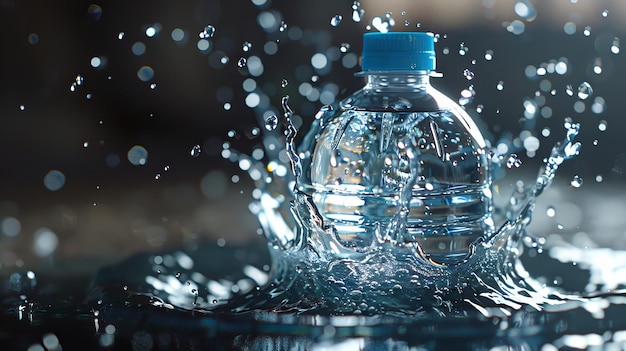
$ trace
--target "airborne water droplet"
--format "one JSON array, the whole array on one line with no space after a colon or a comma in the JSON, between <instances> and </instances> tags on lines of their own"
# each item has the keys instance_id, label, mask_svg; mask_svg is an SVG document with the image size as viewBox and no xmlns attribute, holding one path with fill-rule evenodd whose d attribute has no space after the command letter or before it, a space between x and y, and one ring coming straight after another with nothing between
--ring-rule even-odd
<instances>
[{"instance_id":1,"label":"airborne water droplet","mask_svg":"<svg viewBox=\"0 0 626 351\"><path fill-rule=\"evenodd\" d=\"M588 82L582 82L578 88L578 90L577 95L579 99L584 100L591 96L593 92L593 90L591 86Z\"/></svg>"},{"instance_id":2,"label":"airborne water droplet","mask_svg":"<svg viewBox=\"0 0 626 351\"><path fill-rule=\"evenodd\" d=\"M492 50L488 50L486 51L484 56L485 60L490 61L494 58L493 57L494 52Z\"/></svg>"},{"instance_id":3,"label":"airborne water droplet","mask_svg":"<svg viewBox=\"0 0 626 351\"><path fill-rule=\"evenodd\" d=\"M340 24L342 20L342 16L337 14L338 15L333 16L330 21L331 26L336 27Z\"/></svg>"},{"instance_id":4,"label":"airborne water droplet","mask_svg":"<svg viewBox=\"0 0 626 351\"><path fill-rule=\"evenodd\" d=\"M200 155L201 151L201 147L200 145L197 145L193 146L190 152L190 155L193 157L198 157Z\"/></svg>"},{"instance_id":5,"label":"airborne water droplet","mask_svg":"<svg viewBox=\"0 0 626 351\"><path fill-rule=\"evenodd\" d=\"M340 46L340 50L343 54L344 53L348 52L350 48L350 44L348 43L342 43Z\"/></svg>"},{"instance_id":6,"label":"airborne water droplet","mask_svg":"<svg viewBox=\"0 0 626 351\"><path fill-rule=\"evenodd\" d=\"M265 127L268 131L272 131L275 130L278 125L278 118L276 115L272 115L268 117L267 117L265 121Z\"/></svg>"},{"instance_id":7,"label":"airborne water droplet","mask_svg":"<svg viewBox=\"0 0 626 351\"><path fill-rule=\"evenodd\" d=\"M244 57L242 57L238 60L237 65L242 68L246 66L247 64L247 59Z\"/></svg>"},{"instance_id":8,"label":"airborne water droplet","mask_svg":"<svg viewBox=\"0 0 626 351\"><path fill-rule=\"evenodd\" d=\"M364 15L364 11L365 12L363 9L359 9L358 6L356 8L353 4L353 9L352 20L357 23L361 21ZM356 1L355 3L357 3Z\"/></svg>"},{"instance_id":9,"label":"airborne water droplet","mask_svg":"<svg viewBox=\"0 0 626 351\"><path fill-rule=\"evenodd\" d=\"M556 213L556 209L552 206L549 206L546 211L547 216L550 217L555 217Z\"/></svg>"},{"instance_id":10,"label":"airborne water droplet","mask_svg":"<svg viewBox=\"0 0 626 351\"><path fill-rule=\"evenodd\" d=\"M509 169L514 167L518 168L521 166L522 162L518 157L517 154L511 154L507 160L507 161L506 165Z\"/></svg>"},{"instance_id":11,"label":"airborne water droplet","mask_svg":"<svg viewBox=\"0 0 626 351\"><path fill-rule=\"evenodd\" d=\"M606 9L604 11L603 9L602 16L603 17L605 18L608 17L609 11L610 10Z\"/></svg>"},{"instance_id":12,"label":"airborne water droplet","mask_svg":"<svg viewBox=\"0 0 626 351\"><path fill-rule=\"evenodd\" d=\"M620 51L620 39L617 37L615 37L612 42L612 44L611 49L610 49L613 54L618 54Z\"/></svg>"},{"instance_id":13,"label":"airborne water droplet","mask_svg":"<svg viewBox=\"0 0 626 351\"><path fill-rule=\"evenodd\" d=\"M372 19L372 24L376 29L382 33L386 33L390 31L395 25L395 20L391 17L391 13L387 13L385 17L383 18L377 16Z\"/></svg>"},{"instance_id":14,"label":"airborne water droplet","mask_svg":"<svg viewBox=\"0 0 626 351\"><path fill-rule=\"evenodd\" d=\"M245 41L242 47L242 49L244 52L248 52L252 47L252 44L251 43L246 41L246 43Z\"/></svg>"},{"instance_id":15,"label":"airborne water droplet","mask_svg":"<svg viewBox=\"0 0 626 351\"><path fill-rule=\"evenodd\" d=\"M285 21L281 21L279 28L279 31L282 32L286 31L288 27L288 26Z\"/></svg>"},{"instance_id":16,"label":"airborne water droplet","mask_svg":"<svg viewBox=\"0 0 626 351\"><path fill-rule=\"evenodd\" d=\"M466 55L469 50L465 45L464 41L463 43L462 41L459 46L459 55L463 56Z\"/></svg>"},{"instance_id":17,"label":"airborne water droplet","mask_svg":"<svg viewBox=\"0 0 626 351\"><path fill-rule=\"evenodd\" d=\"M459 104L462 106L466 105L470 103L474 100L475 94L476 94L474 89L473 86L471 86L461 91L461 96L459 99Z\"/></svg>"},{"instance_id":18,"label":"airborne water droplet","mask_svg":"<svg viewBox=\"0 0 626 351\"><path fill-rule=\"evenodd\" d=\"M287 79L282 79L281 82L281 87L284 88L288 85L288 83Z\"/></svg>"},{"instance_id":19,"label":"airborne water droplet","mask_svg":"<svg viewBox=\"0 0 626 351\"><path fill-rule=\"evenodd\" d=\"M572 86L568 84L566 87L566 93L568 96L572 96L574 95L574 91Z\"/></svg>"},{"instance_id":20,"label":"airborne water droplet","mask_svg":"<svg viewBox=\"0 0 626 351\"><path fill-rule=\"evenodd\" d=\"M464 75L467 80L472 80L475 76L475 75L471 70L467 69L464 70Z\"/></svg>"},{"instance_id":21,"label":"airborne water droplet","mask_svg":"<svg viewBox=\"0 0 626 351\"><path fill-rule=\"evenodd\" d=\"M581 187L583 183L583 179L579 176L577 175L575 175L571 181L570 183L573 187L578 188L580 188Z\"/></svg>"},{"instance_id":22,"label":"airborne water droplet","mask_svg":"<svg viewBox=\"0 0 626 351\"><path fill-rule=\"evenodd\" d=\"M207 25L203 30L203 31L199 33L199 37L202 39L208 39L213 37L215 33L215 27L211 25Z\"/></svg>"}]
</instances>

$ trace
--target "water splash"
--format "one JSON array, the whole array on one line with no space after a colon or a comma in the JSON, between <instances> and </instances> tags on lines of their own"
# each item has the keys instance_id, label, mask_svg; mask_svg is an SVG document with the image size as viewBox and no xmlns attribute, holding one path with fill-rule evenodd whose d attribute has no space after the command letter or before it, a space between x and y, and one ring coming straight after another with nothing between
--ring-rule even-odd
<instances>
[{"instance_id":1,"label":"water splash","mask_svg":"<svg viewBox=\"0 0 626 351\"><path fill-rule=\"evenodd\" d=\"M160 265L157 275L146 280L156 294L152 304L160 307L189 309L210 315L228 313L262 315L270 312L282 323L309 324L298 315L365 315L373 317L383 314L397 322L406 318L431 318L435 316L481 316L506 320L529 307L535 311L572 309L584 304L585 299L563 294L539 284L526 273L519 260L520 243L530 241L524 230L530 221L536 199L550 185L561 163L579 154L580 144L575 141L580 126L566 119L566 139L555 145L533 187L516 190L505 208L507 221L488 238L474 246L470 254L461 264L442 265L431 262L418 245L395 246L392 240L374 241L368 249L357 254L334 236L331 227L325 226L310 196L294 190L293 181L302 173L302 164L293 144L297 131L292 122L293 114L286 95L281 101L285 131L285 146L292 172L282 174L283 181L262 184L260 200L250 205L269 241L273 265L270 274L249 266L243 270L249 281L229 282L208 281L193 270L187 260L177 259L181 266L168 268L175 275L167 276ZM401 194L403 206L396 212L384 237L396 239L411 194ZM286 196L293 197L289 207L297 223L295 228L290 227L283 208ZM335 111L328 105L315 118L322 126ZM400 140L399 150L410 153L413 144ZM273 161L264 168L271 172L278 166ZM412 172L405 180L408 185L416 180ZM208 294L201 294L200 285L207 286ZM283 184L280 188L268 188L278 183Z\"/></svg>"}]
</instances>

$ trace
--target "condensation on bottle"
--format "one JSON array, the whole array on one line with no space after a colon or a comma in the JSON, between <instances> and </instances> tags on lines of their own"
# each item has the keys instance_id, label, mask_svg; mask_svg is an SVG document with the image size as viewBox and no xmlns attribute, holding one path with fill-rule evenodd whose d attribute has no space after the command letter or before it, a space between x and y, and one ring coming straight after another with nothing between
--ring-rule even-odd
<instances>
[{"instance_id":1,"label":"condensation on bottle","mask_svg":"<svg viewBox=\"0 0 626 351\"><path fill-rule=\"evenodd\" d=\"M361 73L356 74L366 78L364 87L331 107L324 107L319 113L301 147L303 172L298 182L298 190L312 198L328 235L334 235L338 243L355 252L366 252L378 243L392 243L399 247L413 247L430 261L441 264L454 264L462 261L471 254L472 247L493 232L490 162L486 142L475 122L458 104L432 86L430 80L434 75L436 64L433 33L419 32L364 33Z\"/></svg>"}]
</instances>

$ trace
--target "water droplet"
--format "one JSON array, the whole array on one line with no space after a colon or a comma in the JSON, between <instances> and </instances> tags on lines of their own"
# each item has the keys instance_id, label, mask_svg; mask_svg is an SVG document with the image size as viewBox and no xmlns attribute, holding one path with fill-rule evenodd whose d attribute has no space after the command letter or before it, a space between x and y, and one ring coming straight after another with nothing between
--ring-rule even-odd
<instances>
[{"instance_id":1,"label":"water droplet","mask_svg":"<svg viewBox=\"0 0 626 351\"><path fill-rule=\"evenodd\" d=\"M565 23L563 27L564 32L568 35L572 35L576 33L577 27L576 28L576 23L570 21L570 22Z\"/></svg>"},{"instance_id":2,"label":"water droplet","mask_svg":"<svg viewBox=\"0 0 626 351\"><path fill-rule=\"evenodd\" d=\"M610 10L606 9L602 11L602 17L604 17L604 18L608 17L609 11Z\"/></svg>"},{"instance_id":3,"label":"water droplet","mask_svg":"<svg viewBox=\"0 0 626 351\"><path fill-rule=\"evenodd\" d=\"M83 76L79 74L75 78L75 82L77 86L79 86L83 84L84 80Z\"/></svg>"},{"instance_id":4,"label":"water droplet","mask_svg":"<svg viewBox=\"0 0 626 351\"><path fill-rule=\"evenodd\" d=\"M613 54L618 54L620 51L620 39L617 37L616 36L613 40L612 44L611 49L610 49Z\"/></svg>"},{"instance_id":5,"label":"water droplet","mask_svg":"<svg viewBox=\"0 0 626 351\"><path fill-rule=\"evenodd\" d=\"M268 131L272 131L276 129L279 121L277 116L276 115L272 115L268 117L267 117L265 121L265 127Z\"/></svg>"},{"instance_id":6,"label":"water droplet","mask_svg":"<svg viewBox=\"0 0 626 351\"><path fill-rule=\"evenodd\" d=\"M247 59L244 57L242 57L238 60L237 65L242 68L246 66L247 64Z\"/></svg>"},{"instance_id":7,"label":"water droplet","mask_svg":"<svg viewBox=\"0 0 626 351\"><path fill-rule=\"evenodd\" d=\"M207 25L203 30L203 31L199 33L199 37L202 39L206 39L211 38L214 36L216 30L214 26L210 25Z\"/></svg>"},{"instance_id":8,"label":"water droplet","mask_svg":"<svg viewBox=\"0 0 626 351\"><path fill-rule=\"evenodd\" d=\"M151 85L150 83L150 89L154 90L155 88L156 90L157 85L156 83L152 83Z\"/></svg>"},{"instance_id":9,"label":"water droplet","mask_svg":"<svg viewBox=\"0 0 626 351\"><path fill-rule=\"evenodd\" d=\"M549 206L546 211L547 216L550 217L555 217L556 213L556 209L552 206Z\"/></svg>"},{"instance_id":10,"label":"water droplet","mask_svg":"<svg viewBox=\"0 0 626 351\"><path fill-rule=\"evenodd\" d=\"M390 13L386 13L388 14L383 18L377 16L372 19L372 26L382 33L388 33L391 28L395 26L395 22Z\"/></svg>"},{"instance_id":11,"label":"water droplet","mask_svg":"<svg viewBox=\"0 0 626 351\"><path fill-rule=\"evenodd\" d=\"M90 4L88 7L87 12L88 16L95 21L97 21L101 18L103 10L99 5L95 4Z\"/></svg>"},{"instance_id":12,"label":"water droplet","mask_svg":"<svg viewBox=\"0 0 626 351\"><path fill-rule=\"evenodd\" d=\"M574 91L572 86L568 84L566 87L566 91L565 89L567 95L569 96L573 96L574 95Z\"/></svg>"},{"instance_id":13,"label":"water droplet","mask_svg":"<svg viewBox=\"0 0 626 351\"><path fill-rule=\"evenodd\" d=\"M25 109L25 105L20 105L19 107L20 111L24 111Z\"/></svg>"},{"instance_id":14,"label":"water droplet","mask_svg":"<svg viewBox=\"0 0 626 351\"><path fill-rule=\"evenodd\" d=\"M281 82L281 87L284 88L288 85L288 81L286 79L282 79Z\"/></svg>"},{"instance_id":15,"label":"water droplet","mask_svg":"<svg viewBox=\"0 0 626 351\"><path fill-rule=\"evenodd\" d=\"M517 154L511 154L507 160L506 166L510 169L511 168L516 167L514 168L518 168L522 165L522 161L519 158Z\"/></svg>"},{"instance_id":16,"label":"water droplet","mask_svg":"<svg viewBox=\"0 0 626 351\"><path fill-rule=\"evenodd\" d=\"M607 124L608 124L606 120L601 120L598 125L598 127L599 131L603 132L607 130Z\"/></svg>"},{"instance_id":17,"label":"water droplet","mask_svg":"<svg viewBox=\"0 0 626 351\"><path fill-rule=\"evenodd\" d=\"M337 14L338 15L333 16L330 21L331 26L336 27L340 24L342 20L342 16Z\"/></svg>"},{"instance_id":18,"label":"water droplet","mask_svg":"<svg viewBox=\"0 0 626 351\"><path fill-rule=\"evenodd\" d=\"M588 37L589 36L591 35L591 27L589 26L587 26L584 28L583 35Z\"/></svg>"},{"instance_id":19,"label":"water droplet","mask_svg":"<svg viewBox=\"0 0 626 351\"><path fill-rule=\"evenodd\" d=\"M352 20L357 23L361 21L363 17L365 12L363 9L359 9L358 6L356 8L353 4L353 7ZM354 2L357 3L359 2Z\"/></svg>"},{"instance_id":20,"label":"water droplet","mask_svg":"<svg viewBox=\"0 0 626 351\"><path fill-rule=\"evenodd\" d=\"M282 32L286 31L288 27L285 21L283 21L285 20L281 21L279 28L279 31Z\"/></svg>"},{"instance_id":21,"label":"water droplet","mask_svg":"<svg viewBox=\"0 0 626 351\"><path fill-rule=\"evenodd\" d=\"M103 64L103 60L101 57L95 56L91 58L90 63L93 68L101 68Z\"/></svg>"},{"instance_id":22,"label":"water droplet","mask_svg":"<svg viewBox=\"0 0 626 351\"><path fill-rule=\"evenodd\" d=\"M198 157L201 153L201 147L200 145L196 145L194 146L193 146L190 152L190 155L193 157Z\"/></svg>"},{"instance_id":23,"label":"water droplet","mask_svg":"<svg viewBox=\"0 0 626 351\"><path fill-rule=\"evenodd\" d=\"M459 46L459 55L464 56L466 55L469 50L465 45L464 41L463 43L462 41Z\"/></svg>"},{"instance_id":24,"label":"water droplet","mask_svg":"<svg viewBox=\"0 0 626 351\"><path fill-rule=\"evenodd\" d=\"M145 31L145 35L150 38L155 36L158 32L159 30L160 29L156 27L158 26L149 26Z\"/></svg>"},{"instance_id":25,"label":"water droplet","mask_svg":"<svg viewBox=\"0 0 626 351\"><path fill-rule=\"evenodd\" d=\"M466 105L470 103L474 100L475 94L476 94L474 89L473 86L468 87L468 88L461 91L461 96L459 99L459 104L462 106Z\"/></svg>"},{"instance_id":26,"label":"water droplet","mask_svg":"<svg viewBox=\"0 0 626 351\"><path fill-rule=\"evenodd\" d=\"M119 31L117 38L119 39L117 40L122 40L124 37L125 33L122 31L120 33Z\"/></svg>"},{"instance_id":27,"label":"water droplet","mask_svg":"<svg viewBox=\"0 0 626 351\"><path fill-rule=\"evenodd\" d=\"M28 40L29 44L34 45L38 43L39 42L39 38L38 34L34 33L30 33L28 36Z\"/></svg>"},{"instance_id":28,"label":"water droplet","mask_svg":"<svg viewBox=\"0 0 626 351\"><path fill-rule=\"evenodd\" d=\"M151 80L154 76L154 70L149 66L142 66L137 72L137 77L142 81L146 82Z\"/></svg>"},{"instance_id":29,"label":"water droplet","mask_svg":"<svg viewBox=\"0 0 626 351\"><path fill-rule=\"evenodd\" d=\"M159 173L158 172L155 176L155 180L159 180L161 178L161 174Z\"/></svg>"},{"instance_id":30,"label":"water droplet","mask_svg":"<svg viewBox=\"0 0 626 351\"><path fill-rule=\"evenodd\" d=\"M506 26L507 31L515 35L520 35L524 33L525 29L525 23L519 20L514 20Z\"/></svg>"},{"instance_id":31,"label":"water droplet","mask_svg":"<svg viewBox=\"0 0 626 351\"><path fill-rule=\"evenodd\" d=\"M131 164L136 165L142 166L146 164L148 155L148 151L142 146L138 145L134 145L127 153L127 158Z\"/></svg>"},{"instance_id":32,"label":"water droplet","mask_svg":"<svg viewBox=\"0 0 626 351\"><path fill-rule=\"evenodd\" d=\"M340 50L343 54L344 53L348 52L350 48L350 44L348 43L342 43L340 46Z\"/></svg>"},{"instance_id":33,"label":"water droplet","mask_svg":"<svg viewBox=\"0 0 626 351\"><path fill-rule=\"evenodd\" d=\"M504 88L504 83L503 81L499 81L496 87L498 89L496 90L502 91Z\"/></svg>"},{"instance_id":34,"label":"water droplet","mask_svg":"<svg viewBox=\"0 0 626 351\"><path fill-rule=\"evenodd\" d=\"M408 20L404 20L404 24L407 28L410 24L410 21Z\"/></svg>"},{"instance_id":35,"label":"water droplet","mask_svg":"<svg viewBox=\"0 0 626 351\"><path fill-rule=\"evenodd\" d=\"M44 177L43 181L46 188L51 191L57 191L61 189L65 184L66 179L64 173L58 170L50 170Z\"/></svg>"},{"instance_id":36,"label":"water droplet","mask_svg":"<svg viewBox=\"0 0 626 351\"><path fill-rule=\"evenodd\" d=\"M467 80L472 80L475 76L475 75L471 70L467 69L464 70L464 75Z\"/></svg>"},{"instance_id":37,"label":"water droplet","mask_svg":"<svg viewBox=\"0 0 626 351\"><path fill-rule=\"evenodd\" d=\"M59 238L55 232L48 228L40 228L35 232L34 237L34 250L37 256L42 257L47 257L54 253L54 252L58 246Z\"/></svg>"},{"instance_id":38,"label":"water droplet","mask_svg":"<svg viewBox=\"0 0 626 351\"><path fill-rule=\"evenodd\" d=\"M536 10L530 1L526 0L520 0L515 3L514 8L515 13L520 17L527 21L531 22L535 19L537 14Z\"/></svg>"},{"instance_id":39,"label":"water droplet","mask_svg":"<svg viewBox=\"0 0 626 351\"><path fill-rule=\"evenodd\" d=\"M571 181L570 183L573 187L578 188L580 188L581 187L583 183L583 179L579 176L577 175L575 175Z\"/></svg>"},{"instance_id":40,"label":"water droplet","mask_svg":"<svg viewBox=\"0 0 626 351\"><path fill-rule=\"evenodd\" d=\"M593 90L591 86L588 82L582 82L578 88L578 90L577 95L579 99L584 100L591 96L593 92Z\"/></svg>"},{"instance_id":41,"label":"water droplet","mask_svg":"<svg viewBox=\"0 0 626 351\"><path fill-rule=\"evenodd\" d=\"M252 43L245 41L242 47L242 50L245 52L251 51L250 50L252 47Z\"/></svg>"},{"instance_id":42,"label":"water droplet","mask_svg":"<svg viewBox=\"0 0 626 351\"><path fill-rule=\"evenodd\" d=\"M89 146L89 142L85 141L83 144L83 147L86 148Z\"/></svg>"}]
</instances>

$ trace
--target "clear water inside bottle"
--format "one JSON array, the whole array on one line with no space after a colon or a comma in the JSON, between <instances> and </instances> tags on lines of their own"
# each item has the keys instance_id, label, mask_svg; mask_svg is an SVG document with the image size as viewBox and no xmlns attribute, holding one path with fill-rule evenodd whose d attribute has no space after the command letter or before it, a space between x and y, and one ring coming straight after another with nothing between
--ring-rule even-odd
<instances>
[{"instance_id":1,"label":"clear water inside bottle","mask_svg":"<svg viewBox=\"0 0 626 351\"><path fill-rule=\"evenodd\" d=\"M371 85L340 103L337 112L327 109L311 132L303 155L309 158L310 168L304 170L301 190L311 195L314 203L327 226L341 244L358 252L366 251L376 241L390 241L398 244L417 243L426 256L438 263L453 263L463 260L471 250L472 244L489 234L494 229L491 218L490 163L481 134L469 116L456 104L427 84L427 77L418 85L405 85L405 79L378 78L378 82L389 82L393 84Z\"/></svg>"}]
</instances>

